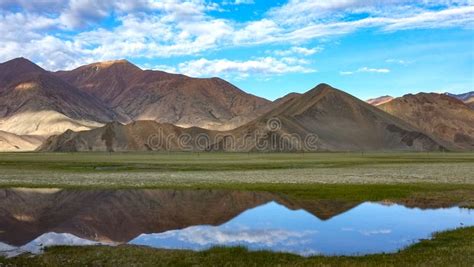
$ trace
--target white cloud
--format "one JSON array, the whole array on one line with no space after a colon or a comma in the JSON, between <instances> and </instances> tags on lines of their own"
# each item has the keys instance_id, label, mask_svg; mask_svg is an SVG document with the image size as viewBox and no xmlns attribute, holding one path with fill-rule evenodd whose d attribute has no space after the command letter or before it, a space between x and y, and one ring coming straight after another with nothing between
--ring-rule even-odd
<instances>
[{"instance_id":1,"label":"white cloud","mask_svg":"<svg viewBox=\"0 0 474 267\"><path fill-rule=\"evenodd\" d=\"M277 37L281 34L283 30L273 21L268 19L264 19L248 23L241 29L236 30L233 34L234 36L233 40L232 40L234 44L239 45L252 44L269 43L277 41Z\"/></svg>"},{"instance_id":2,"label":"white cloud","mask_svg":"<svg viewBox=\"0 0 474 267\"><path fill-rule=\"evenodd\" d=\"M0 11L0 41L14 41L18 42L25 43L33 39L40 38L43 36L39 31L54 27L57 22L53 19L38 15L25 13L10 13L2 14Z\"/></svg>"},{"instance_id":3,"label":"white cloud","mask_svg":"<svg viewBox=\"0 0 474 267\"><path fill-rule=\"evenodd\" d=\"M283 229L258 229L254 230L250 229L229 229L225 227L199 226L193 226L180 230L174 230L156 234L143 234L136 238L132 243L139 244L143 242L149 244L154 240L158 241L163 240L178 240L186 247L195 247L197 246L202 248L219 245L252 244L256 244L260 246L271 247L280 244L286 244L291 240L293 246L304 244L307 242L307 237L318 233L314 231L291 231Z\"/></svg>"},{"instance_id":4,"label":"white cloud","mask_svg":"<svg viewBox=\"0 0 474 267\"><path fill-rule=\"evenodd\" d=\"M239 5L246 5L255 4L255 1L253 0L225 0L220 3L225 6L232 5L236 6Z\"/></svg>"},{"instance_id":5,"label":"white cloud","mask_svg":"<svg viewBox=\"0 0 474 267\"><path fill-rule=\"evenodd\" d=\"M59 20L64 27L71 29L80 27L86 23L98 21L108 15L110 11L108 8L109 4L108 1L78 0L73 0L69 2L69 5L63 13L59 16Z\"/></svg>"},{"instance_id":6,"label":"white cloud","mask_svg":"<svg viewBox=\"0 0 474 267\"><path fill-rule=\"evenodd\" d=\"M234 3L235 5L246 4L254 4L254 0L235 0Z\"/></svg>"},{"instance_id":7,"label":"white cloud","mask_svg":"<svg viewBox=\"0 0 474 267\"><path fill-rule=\"evenodd\" d=\"M351 75L355 73L351 71L350 71L341 71L340 74L343 75Z\"/></svg>"},{"instance_id":8,"label":"white cloud","mask_svg":"<svg viewBox=\"0 0 474 267\"><path fill-rule=\"evenodd\" d=\"M10 55L23 56L35 60L36 63L48 69L54 70L64 68L71 68L81 64L92 62L87 62L87 57L84 57L84 52L72 42L62 40L56 37L50 36L46 36L41 38L33 39L26 45L13 41L9 41L0 43L0 59L7 60L13 57Z\"/></svg>"},{"instance_id":9,"label":"white cloud","mask_svg":"<svg viewBox=\"0 0 474 267\"><path fill-rule=\"evenodd\" d=\"M445 10L430 12L424 12L413 16L401 18L390 19L386 19L388 23L383 30L390 31L420 28L441 28L459 26L464 26L468 27L473 28L474 18L474 6L468 6L466 7L454 8Z\"/></svg>"},{"instance_id":10,"label":"white cloud","mask_svg":"<svg viewBox=\"0 0 474 267\"><path fill-rule=\"evenodd\" d=\"M301 65L301 63L307 63L297 60L299 59L288 59L290 58L279 59L271 57L264 57L245 61L234 61L226 59L220 59L210 60L203 58L196 60L189 61L179 64L179 71L187 75L200 77L209 76L217 76L224 75L222 76L234 75L241 78L247 77L251 74L270 75L275 75L287 73L306 73L315 72L315 70Z\"/></svg>"},{"instance_id":11,"label":"white cloud","mask_svg":"<svg viewBox=\"0 0 474 267\"><path fill-rule=\"evenodd\" d=\"M307 48L303 47L295 46L293 47L292 47L287 50L275 50L274 53L279 56L286 56L295 54L299 55L308 56L318 53L322 51L322 47Z\"/></svg>"},{"instance_id":12,"label":"white cloud","mask_svg":"<svg viewBox=\"0 0 474 267\"><path fill-rule=\"evenodd\" d=\"M434 1L424 1L422 7L415 5L408 5L409 1L402 0L384 1L372 1L340 0L326 1L294 0L285 5L270 12L273 21L285 29L284 33L276 38L278 42L293 42L297 43L323 37L348 34L363 28L378 28L388 32L392 31L422 28L435 28L462 27L473 28L474 22L474 1L448 1L443 5L438 2L438 6L445 6L445 9L430 10L426 8L435 5ZM365 12L372 15L354 20L345 20L344 17L349 14ZM395 5L405 2L407 5Z\"/></svg>"},{"instance_id":13,"label":"white cloud","mask_svg":"<svg viewBox=\"0 0 474 267\"><path fill-rule=\"evenodd\" d=\"M402 65L407 65L413 62L411 61L409 61L401 59L394 59L393 58L385 60L385 62L390 63Z\"/></svg>"},{"instance_id":14,"label":"white cloud","mask_svg":"<svg viewBox=\"0 0 474 267\"><path fill-rule=\"evenodd\" d=\"M328 0L324 1L304 0L290 0L288 3L280 7L272 9L269 13L274 19L280 21L285 24L305 24L323 19L331 18L333 20L341 18L341 13L358 13L372 11L395 4L399 4L408 1L406 0L384 0L386 1L370 0L361 1L359 0Z\"/></svg>"},{"instance_id":15,"label":"white cloud","mask_svg":"<svg viewBox=\"0 0 474 267\"><path fill-rule=\"evenodd\" d=\"M340 75L352 75L356 73L389 73L390 71L390 69L384 68L376 68L362 67L354 71L342 71L341 70Z\"/></svg>"},{"instance_id":16,"label":"white cloud","mask_svg":"<svg viewBox=\"0 0 474 267\"><path fill-rule=\"evenodd\" d=\"M470 6L474 4L472 0L448 0L444 1L432 0L415 1L409 0L367 0L363 1L357 0L328 0L324 1L304 0L289 0L287 4L273 9L268 14L276 20L284 24L294 25L297 24L301 25L313 22L321 22L328 23L338 21L348 14L368 14L372 17L397 17L404 18L413 16L428 11L433 7L437 9L441 8L446 9Z\"/></svg>"},{"instance_id":17,"label":"white cloud","mask_svg":"<svg viewBox=\"0 0 474 267\"><path fill-rule=\"evenodd\" d=\"M380 235L391 234L392 232L392 230L390 229L380 229L378 230L364 230L358 231L362 234L368 236L376 235Z\"/></svg>"},{"instance_id":18,"label":"white cloud","mask_svg":"<svg viewBox=\"0 0 474 267\"><path fill-rule=\"evenodd\" d=\"M362 67L357 70L357 72L366 72L383 73L389 73L390 71L389 69L385 68L374 68Z\"/></svg>"},{"instance_id":19,"label":"white cloud","mask_svg":"<svg viewBox=\"0 0 474 267\"><path fill-rule=\"evenodd\" d=\"M426 0L416 3L406 0L367 1L349 0L331 0L323 1L301 0L292 0L264 15L262 19L243 23L226 19L212 17L208 11L219 10L219 5L206 0L119 0L115 1L69 0L65 1L53 0L32 1L24 0L2 0L0 4L0 62L23 55L49 69L68 68L94 61L121 58L156 58L189 55L198 56L202 53L227 47L255 46L262 44L288 44L293 47L286 51L276 51L275 56L293 58L300 56L307 56L320 52L319 48L304 48L303 44L316 39L330 36L347 34L365 28L378 29L387 32L419 28L474 27L474 2L467 0L436 1ZM117 24L109 28L101 28L97 23L113 14ZM370 14L357 19L345 19L348 14ZM252 1L236 0L231 3L242 4ZM69 31L78 29L79 33ZM289 65L280 59L279 62Z\"/></svg>"},{"instance_id":20,"label":"white cloud","mask_svg":"<svg viewBox=\"0 0 474 267\"><path fill-rule=\"evenodd\" d=\"M179 72L176 67L167 65L158 65L152 66L148 65L144 65L140 67L143 69L147 69L163 71L169 73L173 73L178 74Z\"/></svg>"}]
</instances>

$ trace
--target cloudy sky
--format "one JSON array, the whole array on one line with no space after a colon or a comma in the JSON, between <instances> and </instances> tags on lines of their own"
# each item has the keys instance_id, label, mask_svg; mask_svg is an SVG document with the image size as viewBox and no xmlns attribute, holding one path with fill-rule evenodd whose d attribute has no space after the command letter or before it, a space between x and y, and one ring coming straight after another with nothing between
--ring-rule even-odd
<instances>
[{"instance_id":1,"label":"cloudy sky","mask_svg":"<svg viewBox=\"0 0 474 267\"><path fill-rule=\"evenodd\" d=\"M224 0L220 1L190 0L0 0L0 62L23 56L50 70L70 69L86 63L124 58L143 68L176 72L198 77L218 76L226 79L248 92L271 99L276 98L290 92L303 92L323 81L364 99L387 94L397 96L412 92L426 91L459 93L474 90L474 0L274 0Z\"/></svg>"}]
</instances>

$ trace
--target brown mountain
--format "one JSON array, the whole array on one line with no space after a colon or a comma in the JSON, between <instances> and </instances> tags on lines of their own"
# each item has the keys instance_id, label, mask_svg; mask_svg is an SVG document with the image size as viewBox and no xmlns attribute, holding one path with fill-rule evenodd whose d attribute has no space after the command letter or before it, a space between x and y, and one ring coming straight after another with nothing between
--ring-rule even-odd
<instances>
[{"instance_id":1,"label":"brown mountain","mask_svg":"<svg viewBox=\"0 0 474 267\"><path fill-rule=\"evenodd\" d=\"M79 90L24 58L19 58L0 64L0 130L20 135L41 135L46 136L63 132L68 129L84 130L100 126L101 123L117 119L114 113L109 110L97 99Z\"/></svg>"},{"instance_id":2,"label":"brown mountain","mask_svg":"<svg viewBox=\"0 0 474 267\"><path fill-rule=\"evenodd\" d=\"M462 101L444 94L426 93L420 93L415 95L409 94L395 99L385 104L378 106L383 110L408 122L414 126L422 130L433 138L440 141L443 145L452 149L469 150L474 150L474 110L470 108Z\"/></svg>"},{"instance_id":3,"label":"brown mountain","mask_svg":"<svg viewBox=\"0 0 474 267\"><path fill-rule=\"evenodd\" d=\"M394 99L392 96L385 95L387 96L383 96L376 98L368 99L366 102L372 105L377 106L388 102Z\"/></svg>"},{"instance_id":4,"label":"brown mountain","mask_svg":"<svg viewBox=\"0 0 474 267\"><path fill-rule=\"evenodd\" d=\"M92 64L80 67L74 70L57 72L55 75L84 91L100 99L110 108L120 114L125 115L131 120L152 120L162 123L170 123L184 127L195 126L210 129L218 129L223 130L235 128L253 119L262 114L264 108L270 101L246 93L229 83L219 78L201 79L159 71L143 70L125 60L119 60Z\"/></svg>"},{"instance_id":5,"label":"brown mountain","mask_svg":"<svg viewBox=\"0 0 474 267\"><path fill-rule=\"evenodd\" d=\"M102 127L87 131L74 132L69 130L62 134L48 138L38 149L40 151L67 151L71 152L80 151L149 151L153 150L168 151L202 151L209 150L211 144L209 140L213 140L219 132L196 127L186 128L179 127L172 124L164 123L158 123L155 121L137 121L132 123L125 125L116 122L107 124ZM197 139L203 135L208 138L199 147Z\"/></svg>"},{"instance_id":6,"label":"brown mountain","mask_svg":"<svg viewBox=\"0 0 474 267\"><path fill-rule=\"evenodd\" d=\"M331 151L369 151L392 150L438 150L443 148L430 138L403 121L388 114L352 96L326 84L321 84L306 93L292 98L256 120L233 131L234 136L243 136L249 132L255 132L260 129L263 137L256 143L250 145L252 150L264 143L270 143L269 150L292 150L306 146L306 150ZM313 137L311 146L304 140L308 137ZM299 138L294 139L290 138L295 135Z\"/></svg>"},{"instance_id":7,"label":"brown mountain","mask_svg":"<svg viewBox=\"0 0 474 267\"><path fill-rule=\"evenodd\" d=\"M444 149L439 144L407 123L343 92L333 88L324 83L304 94L295 96L255 120L233 130L222 132L207 130L195 127L186 129L167 124L161 124L149 121L138 122L127 125L110 124L98 129L76 133L71 131L50 138L41 146L40 151L90 151L165 150L183 150L252 151L370 151L393 150L428 151Z\"/></svg>"},{"instance_id":8,"label":"brown mountain","mask_svg":"<svg viewBox=\"0 0 474 267\"><path fill-rule=\"evenodd\" d=\"M290 93L273 101L271 105L274 108L278 107L277 106L282 104L292 99L300 96L301 94L299 93L294 92Z\"/></svg>"},{"instance_id":9,"label":"brown mountain","mask_svg":"<svg viewBox=\"0 0 474 267\"><path fill-rule=\"evenodd\" d=\"M277 202L291 209L303 209L324 220L346 211L360 203L354 202L319 200L293 200L284 196L263 192L250 192L203 190L73 190L48 189L0 189L0 241L12 245L18 246L23 245L43 234L49 232L70 233L82 238L99 241L127 242L143 233L158 233L170 230L180 229L195 225L221 225L248 209L273 201Z\"/></svg>"}]
</instances>

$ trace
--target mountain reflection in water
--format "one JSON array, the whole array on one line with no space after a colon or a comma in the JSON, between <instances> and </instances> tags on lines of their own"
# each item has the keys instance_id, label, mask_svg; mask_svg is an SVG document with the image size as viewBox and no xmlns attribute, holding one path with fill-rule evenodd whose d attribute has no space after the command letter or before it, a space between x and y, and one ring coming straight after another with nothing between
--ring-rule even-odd
<instances>
[{"instance_id":1,"label":"mountain reflection in water","mask_svg":"<svg viewBox=\"0 0 474 267\"><path fill-rule=\"evenodd\" d=\"M377 203L363 203L325 200L295 200L288 197L271 193L209 190L68 190L2 189L0 193L0 250L15 255L22 251L39 252L38 247L58 244L67 245L121 244L128 243L163 248L203 250L217 245L224 246L243 245L254 250L260 249L290 252L302 255L324 254L351 255L396 251L423 238L429 238L433 232L456 228L462 225L474 225L474 214L468 210L455 207L439 209L428 209L408 208L401 205L385 205Z\"/></svg>"}]
</instances>

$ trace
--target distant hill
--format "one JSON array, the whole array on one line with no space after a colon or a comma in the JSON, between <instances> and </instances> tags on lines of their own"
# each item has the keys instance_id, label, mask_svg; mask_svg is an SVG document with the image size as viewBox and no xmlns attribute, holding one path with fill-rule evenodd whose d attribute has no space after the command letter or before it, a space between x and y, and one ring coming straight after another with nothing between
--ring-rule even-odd
<instances>
[{"instance_id":1,"label":"distant hill","mask_svg":"<svg viewBox=\"0 0 474 267\"><path fill-rule=\"evenodd\" d=\"M21 136L6 132L0 130L0 151L7 152L11 152L30 151L34 150L45 140L41 137L29 136Z\"/></svg>"},{"instance_id":2,"label":"distant hill","mask_svg":"<svg viewBox=\"0 0 474 267\"><path fill-rule=\"evenodd\" d=\"M271 104L268 100L248 94L231 84L219 78L199 79L177 74L172 74L160 71L143 70L125 60L89 64L70 71L62 71L55 73L56 76L84 91L102 100L105 105L117 113L127 117L129 122L139 120L152 120L162 123L170 123L183 127L190 127L194 126L203 128L219 130L226 130L234 128L254 119L263 113L265 106Z\"/></svg>"},{"instance_id":3,"label":"distant hill","mask_svg":"<svg viewBox=\"0 0 474 267\"><path fill-rule=\"evenodd\" d=\"M474 91L469 92L460 94L458 94L444 93L447 95L458 99L464 102L468 100L473 98L474 96Z\"/></svg>"},{"instance_id":4,"label":"distant hill","mask_svg":"<svg viewBox=\"0 0 474 267\"><path fill-rule=\"evenodd\" d=\"M102 127L87 131L73 132L75 131L67 131L61 135L49 137L39 148L40 151L67 151L71 152L80 151L148 151L152 150L173 151L180 151L187 150L192 151L209 149L209 145L200 148L196 144L195 140L196 136L203 134L207 136L214 137L217 132L196 127L188 128L179 127L172 124L164 123L158 123L155 121L138 121L125 125L116 122L107 124ZM187 142L177 139L182 136L190 136L193 141Z\"/></svg>"},{"instance_id":5,"label":"distant hill","mask_svg":"<svg viewBox=\"0 0 474 267\"><path fill-rule=\"evenodd\" d=\"M41 146L40 151L108 151L163 150L182 150L182 142L169 136L186 136L190 140L188 150L249 151L381 151L389 150L428 151L444 149L439 144L410 125L350 95L322 83L305 94L296 95L258 118L233 130L220 132L195 127L187 129L168 124L161 124L150 121L143 121L125 125L114 123L97 129L77 133L70 131L50 138ZM310 136L311 145L307 144ZM203 134L208 139L202 138Z\"/></svg>"},{"instance_id":6,"label":"distant hill","mask_svg":"<svg viewBox=\"0 0 474 267\"><path fill-rule=\"evenodd\" d=\"M462 101L467 105L473 109L474 109L474 91L470 91L472 92L469 92L461 94L457 94L445 93L447 95L458 99Z\"/></svg>"},{"instance_id":7,"label":"distant hill","mask_svg":"<svg viewBox=\"0 0 474 267\"><path fill-rule=\"evenodd\" d=\"M409 94L395 99L378 107L383 110L408 122L442 143L443 145L452 149L461 150L474 150L474 110L470 108L462 101L444 94L426 93L420 93L415 95Z\"/></svg>"},{"instance_id":8,"label":"distant hill","mask_svg":"<svg viewBox=\"0 0 474 267\"><path fill-rule=\"evenodd\" d=\"M388 96L383 96L376 98L368 99L366 102L372 105L377 106L388 102L394 99L392 96L390 96L386 95Z\"/></svg>"},{"instance_id":9,"label":"distant hill","mask_svg":"<svg viewBox=\"0 0 474 267\"><path fill-rule=\"evenodd\" d=\"M474 109L474 97L472 97L465 102L467 106L468 105L471 109Z\"/></svg>"}]
</instances>

